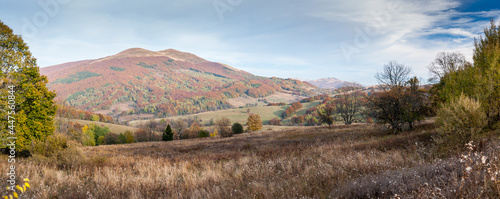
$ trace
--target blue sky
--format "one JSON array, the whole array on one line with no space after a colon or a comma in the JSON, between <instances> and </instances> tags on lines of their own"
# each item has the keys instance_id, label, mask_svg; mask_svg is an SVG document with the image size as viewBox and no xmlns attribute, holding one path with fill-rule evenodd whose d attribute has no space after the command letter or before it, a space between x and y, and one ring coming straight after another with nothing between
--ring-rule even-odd
<instances>
[{"instance_id":1,"label":"blue sky","mask_svg":"<svg viewBox=\"0 0 500 199\"><path fill-rule=\"evenodd\" d=\"M489 23L490 18L500 19L500 1L452 0L428 0L406 1L376 0L276 0L272 1L254 0L113 0L100 1L94 0L8 0L0 2L0 19L25 39L41 67L85 59L94 59L114 54L129 48L138 47L157 51L171 48L193 53L211 61L222 62L257 75L299 78L305 80L332 77L368 85L377 83L373 75L382 69L384 64L392 60L411 66L415 75L425 80L428 76L427 66L439 51L462 52L468 59L472 60L473 41Z\"/></svg>"}]
</instances>

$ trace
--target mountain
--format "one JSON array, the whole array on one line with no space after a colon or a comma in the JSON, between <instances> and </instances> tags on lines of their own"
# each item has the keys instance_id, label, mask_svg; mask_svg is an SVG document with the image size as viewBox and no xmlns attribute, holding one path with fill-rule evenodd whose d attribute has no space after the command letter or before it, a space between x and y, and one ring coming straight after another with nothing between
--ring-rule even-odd
<instances>
[{"instance_id":1,"label":"mountain","mask_svg":"<svg viewBox=\"0 0 500 199\"><path fill-rule=\"evenodd\" d=\"M345 81L332 77L327 77L329 78L324 78L320 79L307 81L309 83L320 88L331 89L336 89L341 87L345 84L350 82Z\"/></svg>"},{"instance_id":2,"label":"mountain","mask_svg":"<svg viewBox=\"0 0 500 199\"><path fill-rule=\"evenodd\" d=\"M151 51L139 48L132 48L111 56L98 59L73 62L48 67L40 68L41 74L47 76L49 80L48 89L55 90L58 95L57 99L65 101L69 105L83 110L109 114L116 117L129 115L148 114L160 117L175 115L180 115L231 108L234 108L227 100L240 97L249 98L265 97L277 93L285 93L305 96L312 95L315 87L308 83L293 79L269 78L257 76L221 63L208 61L193 54L172 49L160 51Z\"/></svg>"}]
</instances>

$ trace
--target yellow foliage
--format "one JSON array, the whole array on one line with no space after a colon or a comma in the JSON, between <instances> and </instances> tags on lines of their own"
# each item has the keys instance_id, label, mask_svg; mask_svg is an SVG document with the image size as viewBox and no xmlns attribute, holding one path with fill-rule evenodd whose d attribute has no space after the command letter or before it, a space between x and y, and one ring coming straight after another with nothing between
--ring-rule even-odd
<instances>
[{"instance_id":1,"label":"yellow foliage","mask_svg":"<svg viewBox=\"0 0 500 199\"><path fill-rule=\"evenodd\" d=\"M261 116L257 114L253 114L248 117L246 125L247 125L249 131L256 131L261 129L263 125L262 126L262 121L260 117Z\"/></svg>"}]
</instances>

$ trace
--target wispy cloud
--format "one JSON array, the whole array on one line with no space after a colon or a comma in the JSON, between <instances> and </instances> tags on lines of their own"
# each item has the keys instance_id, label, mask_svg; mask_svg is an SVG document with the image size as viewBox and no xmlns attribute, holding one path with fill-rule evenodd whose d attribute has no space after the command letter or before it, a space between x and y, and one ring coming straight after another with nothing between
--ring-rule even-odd
<instances>
[{"instance_id":1,"label":"wispy cloud","mask_svg":"<svg viewBox=\"0 0 500 199\"><path fill-rule=\"evenodd\" d=\"M243 0L236 5L228 4L232 9L224 13L222 20L213 5L214 1L196 0L101 1L89 0L87 1L70 1L66 4L61 4L57 13L49 18L46 25L38 27L37 35L25 38L41 66L55 65L63 62L103 57L131 47L139 47L155 50L172 48L193 53L212 61L222 62L263 76L298 77L305 79L312 79L332 76L365 84L375 84L373 74L389 61L394 60L414 67L415 74L425 78L427 73L426 67L439 51L461 51L471 60L473 41L488 24L490 18L499 19L500 13L499 8L486 7L478 11L461 11L465 3L457 0L431 0L409 1L381 0L321 0L301 1L297 0L255 1ZM31 3L7 1L0 3L0 18L21 35L24 25L23 18L30 19L36 14L46 12L36 1ZM354 47L349 60L345 55L345 46Z\"/></svg>"}]
</instances>

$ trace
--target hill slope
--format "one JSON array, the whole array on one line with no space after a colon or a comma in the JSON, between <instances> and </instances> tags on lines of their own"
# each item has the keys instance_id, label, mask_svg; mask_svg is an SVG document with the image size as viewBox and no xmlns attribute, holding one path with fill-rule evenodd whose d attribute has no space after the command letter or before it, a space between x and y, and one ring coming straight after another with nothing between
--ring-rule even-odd
<instances>
[{"instance_id":1,"label":"hill slope","mask_svg":"<svg viewBox=\"0 0 500 199\"><path fill-rule=\"evenodd\" d=\"M115 116L123 116L131 114L153 114L158 117L165 116L190 114L201 112L232 108L227 99L243 96L256 97L264 97L275 93L282 92L297 95L310 95L315 86L298 80L288 79L259 77L223 64L209 61L192 54L171 49L160 51L151 51L139 48L133 48L121 52L117 54L99 59L74 62L48 67L41 68L41 74L47 76L49 80L48 88L57 91L59 100L66 100L69 105L85 110L95 111L106 110Z\"/></svg>"}]
</instances>

